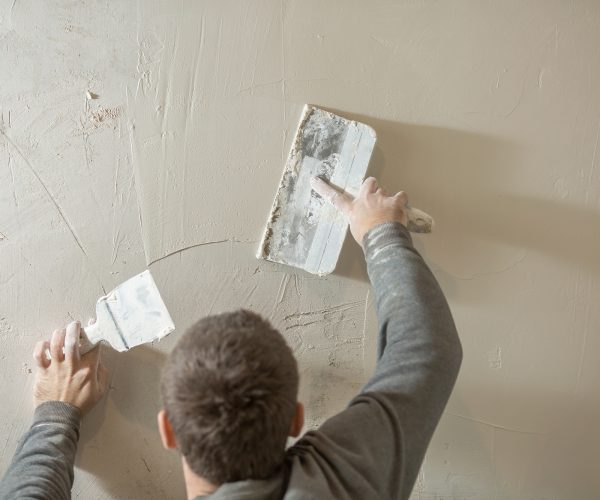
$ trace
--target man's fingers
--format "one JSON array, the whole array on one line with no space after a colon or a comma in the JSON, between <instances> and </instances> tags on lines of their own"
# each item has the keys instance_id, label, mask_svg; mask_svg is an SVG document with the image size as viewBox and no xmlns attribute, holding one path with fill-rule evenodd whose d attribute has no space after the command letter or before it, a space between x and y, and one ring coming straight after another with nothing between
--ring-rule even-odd
<instances>
[{"instance_id":1,"label":"man's fingers","mask_svg":"<svg viewBox=\"0 0 600 500\"><path fill-rule=\"evenodd\" d=\"M359 191L359 197L361 197L367 194L374 193L378 189L378 185L377 180L373 177L368 177L362 184Z\"/></svg>"},{"instance_id":2,"label":"man's fingers","mask_svg":"<svg viewBox=\"0 0 600 500\"><path fill-rule=\"evenodd\" d=\"M349 216L352 204L352 198L348 195L337 190L322 179L318 177L313 177L310 181L311 186L314 191L327 200L340 211L346 215Z\"/></svg>"},{"instance_id":3,"label":"man's fingers","mask_svg":"<svg viewBox=\"0 0 600 500\"><path fill-rule=\"evenodd\" d=\"M35 360L38 367L45 369L50 365L50 361L46 354L46 350L50 348L50 343L47 341L38 341L35 346L33 356Z\"/></svg>"},{"instance_id":4,"label":"man's fingers","mask_svg":"<svg viewBox=\"0 0 600 500\"><path fill-rule=\"evenodd\" d=\"M77 364L80 358L79 346L80 328L80 324L77 320L77 322L72 322L67 326L66 331L64 346L65 360L73 365Z\"/></svg>"},{"instance_id":5,"label":"man's fingers","mask_svg":"<svg viewBox=\"0 0 600 500\"><path fill-rule=\"evenodd\" d=\"M59 329L54 331L51 338L50 347L50 351L52 360L56 360L61 361L64 359L63 351L65 340L66 333L65 329Z\"/></svg>"},{"instance_id":6,"label":"man's fingers","mask_svg":"<svg viewBox=\"0 0 600 500\"><path fill-rule=\"evenodd\" d=\"M401 203L402 207L405 207L408 203L408 199L406 194L404 191L400 191L394 195L394 198Z\"/></svg>"}]
</instances>

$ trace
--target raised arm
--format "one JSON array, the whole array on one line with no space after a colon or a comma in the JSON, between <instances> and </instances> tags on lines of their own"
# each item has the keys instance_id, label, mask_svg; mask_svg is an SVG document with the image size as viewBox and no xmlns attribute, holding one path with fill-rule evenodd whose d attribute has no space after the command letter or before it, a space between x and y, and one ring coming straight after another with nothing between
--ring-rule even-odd
<instances>
[{"instance_id":1,"label":"raised arm","mask_svg":"<svg viewBox=\"0 0 600 500\"><path fill-rule=\"evenodd\" d=\"M82 357L79 353L79 323L71 323L66 329L54 331L51 342L38 342L34 354L38 367L34 392L34 402L36 407L32 424L19 443L11 464L0 482L0 499L41 499L58 500L71 498L71 489L74 477L73 468L77 446L81 416L94 406L104 393L106 386L106 370L100 362L100 351L99 346ZM48 348L51 354L51 360L45 355Z\"/></svg>"},{"instance_id":2,"label":"raised arm","mask_svg":"<svg viewBox=\"0 0 600 500\"><path fill-rule=\"evenodd\" d=\"M344 411L325 422L316 434L308 437L307 442L325 456L322 466L329 480L341 484L348 493L363 498L409 498L427 447L454 385L462 358L461 346L449 308L442 292L432 273L413 246L406 224L406 195L402 192L390 197L379 187L373 177L365 181L357 198L353 200L320 180L313 181L313 188L349 217L351 233L364 249L369 275L374 289L379 324L377 365L375 373L360 393Z\"/></svg>"}]
</instances>

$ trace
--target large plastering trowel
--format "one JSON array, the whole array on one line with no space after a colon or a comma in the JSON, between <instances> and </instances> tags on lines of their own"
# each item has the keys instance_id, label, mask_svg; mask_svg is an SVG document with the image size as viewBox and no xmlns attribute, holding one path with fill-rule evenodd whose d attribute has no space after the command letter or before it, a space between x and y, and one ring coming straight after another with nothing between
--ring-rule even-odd
<instances>
[{"instance_id":1,"label":"large plastering trowel","mask_svg":"<svg viewBox=\"0 0 600 500\"><path fill-rule=\"evenodd\" d=\"M172 332L175 328L168 311L162 299L150 272L144 271L121 284L105 296L100 298L96 305L96 321L82 330L80 342L80 351L83 355L101 342L108 344L117 351L125 351L138 345L160 339Z\"/></svg>"},{"instance_id":2,"label":"large plastering trowel","mask_svg":"<svg viewBox=\"0 0 600 500\"><path fill-rule=\"evenodd\" d=\"M318 176L355 197L363 180L372 154L376 139L376 132L365 124L349 120L314 106L306 105L299 124L257 255L259 258L300 268L314 274L323 275L331 273L336 265L348 227L348 222L344 216L311 189L310 178ZM408 207L409 229L414 232L431 232L434 220L422 211Z\"/></svg>"}]
</instances>

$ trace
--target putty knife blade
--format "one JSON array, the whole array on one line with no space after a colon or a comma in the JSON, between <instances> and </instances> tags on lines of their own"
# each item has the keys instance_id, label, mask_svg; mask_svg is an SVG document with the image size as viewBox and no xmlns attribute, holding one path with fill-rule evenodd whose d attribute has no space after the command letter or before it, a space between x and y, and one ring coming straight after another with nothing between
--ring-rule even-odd
<instances>
[{"instance_id":1,"label":"putty knife blade","mask_svg":"<svg viewBox=\"0 0 600 500\"><path fill-rule=\"evenodd\" d=\"M175 328L171 318L157 288L151 273L147 270L129 279L117 287L105 296L100 298L96 305L96 322L86 327L82 334L80 352L83 354L93 348L97 343L102 342L109 344L117 351L125 351L135 346L157 340L171 333Z\"/></svg>"}]
</instances>

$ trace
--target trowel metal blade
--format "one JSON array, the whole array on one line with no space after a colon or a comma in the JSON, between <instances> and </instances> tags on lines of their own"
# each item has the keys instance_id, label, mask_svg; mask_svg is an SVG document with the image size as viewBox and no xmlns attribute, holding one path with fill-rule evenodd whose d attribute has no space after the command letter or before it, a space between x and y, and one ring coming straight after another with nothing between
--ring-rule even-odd
<instances>
[{"instance_id":1,"label":"trowel metal blade","mask_svg":"<svg viewBox=\"0 0 600 500\"><path fill-rule=\"evenodd\" d=\"M375 130L364 124L349 120L314 106L306 105L301 118L257 255L259 258L300 268L314 274L323 275L331 273L335 268L348 227L346 218L310 188L310 178L318 175L351 195L356 196L366 172L376 140Z\"/></svg>"},{"instance_id":2,"label":"trowel metal blade","mask_svg":"<svg viewBox=\"0 0 600 500\"><path fill-rule=\"evenodd\" d=\"M96 321L103 340L111 344L113 348L119 351L124 351L141 344L147 343L162 338L174 330L174 324L149 271L144 271L123 283L97 302L96 309L97 317Z\"/></svg>"}]
</instances>

